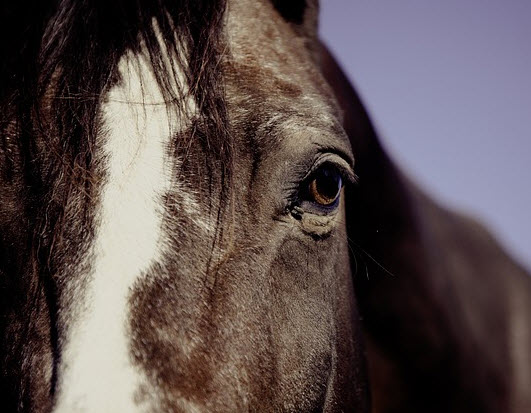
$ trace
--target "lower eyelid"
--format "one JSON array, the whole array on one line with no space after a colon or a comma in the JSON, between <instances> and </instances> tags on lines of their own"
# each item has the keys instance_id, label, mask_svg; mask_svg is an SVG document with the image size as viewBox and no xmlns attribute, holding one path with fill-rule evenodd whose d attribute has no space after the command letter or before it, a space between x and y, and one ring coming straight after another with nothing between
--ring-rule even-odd
<instances>
[{"instance_id":1,"label":"lower eyelid","mask_svg":"<svg viewBox=\"0 0 531 413\"><path fill-rule=\"evenodd\" d=\"M340 194L337 199L331 204L326 206L321 205L307 201L305 203L311 204L312 205L308 207L307 206L306 211L310 210L310 212L314 211L318 211L317 215L327 215L335 211L339 205L339 201L341 196ZM318 213L321 212L321 214Z\"/></svg>"},{"instance_id":2,"label":"lower eyelid","mask_svg":"<svg viewBox=\"0 0 531 413\"><path fill-rule=\"evenodd\" d=\"M336 213L337 209L333 213L324 215L320 215L309 212L306 211L298 220L298 224L300 225L303 232L311 236L316 236L320 238L330 235L333 231L337 222L338 222L336 218L339 215Z\"/></svg>"},{"instance_id":3,"label":"lower eyelid","mask_svg":"<svg viewBox=\"0 0 531 413\"><path fill-rule=\"evenodd\" d=\"M340 203L341 193L335 202L329 206L320 206L309 201L303 201L296 205L293 205L290 209L290 213L297 219L301 219L306 215L317 217L326 217L333 216L338 209Z\"/></svg>"}]
</instances>

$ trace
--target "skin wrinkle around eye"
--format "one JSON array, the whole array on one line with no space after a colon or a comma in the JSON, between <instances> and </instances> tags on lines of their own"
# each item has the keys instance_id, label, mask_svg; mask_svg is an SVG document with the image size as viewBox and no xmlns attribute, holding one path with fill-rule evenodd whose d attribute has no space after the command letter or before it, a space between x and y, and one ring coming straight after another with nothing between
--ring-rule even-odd
<instances>
[{"instance_id":1,"label":"skin wrinkle around eye","mask_svg":"<svg viewBox=\"0 0 531 413\"><path fill-rule=\"evenodd\" d=\"M277 152L283 154L288 153L290 157L282 157L283 161L279 163L274 161L276 170L280 171L279 179L283 194L279 194L279 199L284 198L275 209L275 220L284 221L283 215L288 216L292 205L300 204L297 199L302 186L319 167L327 163L338 169L344 183L356 183L357 177L353 171L354 161L350 145L342 128L327 110L321 110L312 117L301 116L300 113L280 112L266 113L267 119L261 117L260 112L250 113L243 118L237 117L233 125L244 124L247 139L252 143L252 173L247 184L251 187L257 183L257 172L273 159ZM267 180L271 181L276 179L272 176ZM253 204L252 197L247 202Z\"/></svg>"},{"instance_id":2,"label":"skin wrinkle around eye","mask_svg":"<svg viewBox=\"0 0 531 413\"><path fill-rule=\"evenodd\" d=\"M269 147L269 150L262 150L253 163L253 170L258 171L274 158L277 150L291 155L274 168L281 171L278 177L270 176L267 180L273 182L279 179L281 190L276 196L285 201L280 201L274 212L273 219L299 228L305 234L317 239L327 238L337 226L336 216L340 206L340 202L326 210L326 206L312 205L308 197L307 188L303 188L320 168L328 164L340 174L343 183L354 183L358 180L353 170L354 159L349 145L342 129L330 120L330 116L321 114L319 118L306 118L292 117L287 114L270 115L270 120L262 123L253 131L248 132L259 146ZM251 178L249 185L256 185L256 172ZM342 196L340 191L338 198Z\"/></svg>"}]
</instances>

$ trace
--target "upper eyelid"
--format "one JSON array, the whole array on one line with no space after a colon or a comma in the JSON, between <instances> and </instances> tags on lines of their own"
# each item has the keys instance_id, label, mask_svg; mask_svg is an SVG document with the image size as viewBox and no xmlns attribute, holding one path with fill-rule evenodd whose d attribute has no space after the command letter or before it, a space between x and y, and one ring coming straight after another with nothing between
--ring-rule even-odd
<instances>
[{"instance_id":1,"label":"upper eyelid","mask_svg":"<svg viewBox=\"0 0 531 413\"><path fill-rule=\"evenodd\" d=\"M358 180L357 176L354 172L352 167L349 161L343 156L335 152L324 152L319 155L306 175L302 180L302 182L306 182L320 167L326 164L331 164L337 168L341 174L342 178L352 184L356 184Z\"/></svg>"}]
</instances>

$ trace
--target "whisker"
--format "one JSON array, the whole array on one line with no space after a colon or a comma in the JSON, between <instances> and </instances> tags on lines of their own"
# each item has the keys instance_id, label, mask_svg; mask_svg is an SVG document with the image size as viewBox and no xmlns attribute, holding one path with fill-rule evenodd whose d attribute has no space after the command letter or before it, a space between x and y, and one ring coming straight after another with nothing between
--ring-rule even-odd
<instances>
[{"instance_id":1,"label":"whisker","mask_svg":"<svg viewBox=\"0 0 531 413\"><path fill-rule=\"evenodd\" d=\"M396 274L395 274L389 270L375 258L362 247L357 243L347 234L347 244L350 250L353 252L353 251L352 247L356 247L358 251L364 255L368 258L373 262L381 269L386 273L393 277L396 277ZM346 221L338 219L338 222L341 224L346 225Z\"/></svg>"}]
</instances>

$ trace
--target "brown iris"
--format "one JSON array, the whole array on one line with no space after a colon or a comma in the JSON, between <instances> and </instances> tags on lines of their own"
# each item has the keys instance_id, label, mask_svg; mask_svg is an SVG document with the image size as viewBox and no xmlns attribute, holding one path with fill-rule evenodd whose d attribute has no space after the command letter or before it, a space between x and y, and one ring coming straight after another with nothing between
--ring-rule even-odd
<instances>
[{"instance_id":1,"label":"brown iris","mask_svg":"<svg viewBox=\"0 0 531 413\"><path fill-rule=\"evenodd\" d=\"M322 206L328 207L333 205L339 197L342 186L342 181L341 176L338 170L331 166L325 165L318 170L311 181L308 188L310 197L312 201Z\"/></svg>"}]
</instances>

